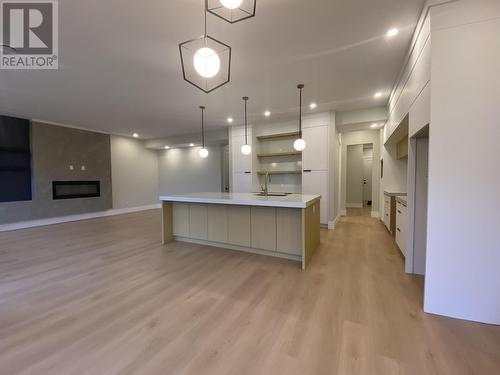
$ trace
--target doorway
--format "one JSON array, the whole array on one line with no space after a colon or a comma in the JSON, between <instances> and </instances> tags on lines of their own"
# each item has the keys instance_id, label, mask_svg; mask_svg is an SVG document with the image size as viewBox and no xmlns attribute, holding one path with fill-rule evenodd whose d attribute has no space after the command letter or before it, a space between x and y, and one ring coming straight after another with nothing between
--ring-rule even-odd
<instances>
[{"instance_id":1,"label":"doorway","mask_svg":"<svg viewBox=\"0 0 500 375\"><path fill-rule=\"evenodd\" d=\"M413 223L409 222L409 228L413 228L413 237L409 242L410 248L413 247L412 257L407 260L406 271L414 274L425 275L427 234L427 218L428 196L428 182L429 130L428 126L410 139L410 147L411 157L413 161L411 171L410 178L413 177L413 181L410 180L409 201L412 197Z\"/></svg>"},{"instance_id":2,"label":"doorway","mask_svg":"<svg viewBox=\"0 0 500 375\"><path fill-rule=\"evenodd\" d=\"M371 216L372 196L373 152L373 143L365 144L347 145L346 162L346 210L348 216Z\"/></svg>"}]
</instances>

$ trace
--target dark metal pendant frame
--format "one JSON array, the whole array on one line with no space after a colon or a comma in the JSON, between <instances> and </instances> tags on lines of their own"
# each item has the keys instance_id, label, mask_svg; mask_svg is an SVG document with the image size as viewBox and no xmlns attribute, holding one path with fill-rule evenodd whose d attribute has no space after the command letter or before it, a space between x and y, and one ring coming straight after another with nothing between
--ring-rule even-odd
<instances>
[{"instance_id":1,"label":"dark metal pendant frame","mask_svg":"<svg viewBox=\"0 0 500 375\"><path fill-rule=\"evenodd\" d=\"M232 24L254 17L256 12L256 0L243 0L242 4L240 7L233 9L229 9L223 6L220 2L220 0L206 0L206 11L226 21L227 22ZM244 8L243 5L248 5Z\"/></svg>"}]
</instances>

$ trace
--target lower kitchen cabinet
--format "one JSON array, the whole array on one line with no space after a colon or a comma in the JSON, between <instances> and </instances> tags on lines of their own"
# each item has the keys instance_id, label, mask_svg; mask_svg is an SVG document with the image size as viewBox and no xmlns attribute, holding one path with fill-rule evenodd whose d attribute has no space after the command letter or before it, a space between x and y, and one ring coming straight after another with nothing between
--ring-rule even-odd
<instances>
[{"instance_id":1,"label":"lower kitchen cabinet","mask_svg":"<svg viewBox=\"0 0 500 375\"><path fill-rule=\"evenodd\" d=\"M407 228L408 224L407 223L407 208L406 201L402 199L398 198L396 206L396 242L403 255L406 256L406 248Z\"/></svg>"}]
</instances>

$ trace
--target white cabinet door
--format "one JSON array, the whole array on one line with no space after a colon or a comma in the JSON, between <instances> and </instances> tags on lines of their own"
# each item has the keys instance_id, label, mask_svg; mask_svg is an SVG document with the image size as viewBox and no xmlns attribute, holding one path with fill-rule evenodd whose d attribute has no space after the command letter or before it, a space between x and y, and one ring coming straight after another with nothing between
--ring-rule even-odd
<instances>
[{"instance_id":1,"label":"white cabinet door","mask_svg":"<svg viewBox=\"0 0 500 375\"><path fill-rule=\"evenodd\" d=\"M302 163L303 169L320 170L328 170L328 126L319 126L304 129L302 130L303 138L306 143L306 147L302 153Z\"/></svg>"},{"instance_id":2,"label":"white cabinet door","mask_svg":"<svg viewBox=\"0 0 500 375\"><path fill-rule=\"evenodd\" d=\"M250 173L234 173L233 175L232 188L232 192L239 193L248 193L252 192L252 174Z\"/></svg>"},{"instance_id":3,"label":"white cabinet door","mask_svg":"<svg viewBox=\"0 0 500 375\"><path fill-rule=\"evenodd\" d=\"M328 171L316 171L312 171L303 173L302 185L302 194L316 194L321 195L320 208L320 224L328 224Z\"/></svg>"},{"instance_id":4,"label":"white cabinet door","mask_svg":"<svg viewBox=\"0 0 500 375\"><path fill-rule=\"evenodd\" d=\"M245 143L245 136L232 136L232 153L233 173L237 173L250 172L252 171L252 154L246 155L241 154L241 148ZM248 140L250 144L251 138L249 135Z\"/></svg>"}]
</instances>

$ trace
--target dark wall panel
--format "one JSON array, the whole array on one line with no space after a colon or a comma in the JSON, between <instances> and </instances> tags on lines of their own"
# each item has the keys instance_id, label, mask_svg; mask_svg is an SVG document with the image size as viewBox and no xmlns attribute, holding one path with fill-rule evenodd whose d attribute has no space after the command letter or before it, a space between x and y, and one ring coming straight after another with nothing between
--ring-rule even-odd
<instances>
[{"instance_id":1,"label":"dark wall panel","mask_svg":"<svg viewBox=\"0 0 500 375\"><path fill-rule=\"evenodd\" d=\"M31 128L32 170L33 185L32 201L0 203L0 224L28 220L71 215L110 209L112 205L111 180L111 160L110 135L33 122ZM100 197L54 200L52 193L52 181L76 181L79 180L100 180ZM73 166L72 171L69 166Z\"/></svg>"}]
</instances>

